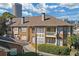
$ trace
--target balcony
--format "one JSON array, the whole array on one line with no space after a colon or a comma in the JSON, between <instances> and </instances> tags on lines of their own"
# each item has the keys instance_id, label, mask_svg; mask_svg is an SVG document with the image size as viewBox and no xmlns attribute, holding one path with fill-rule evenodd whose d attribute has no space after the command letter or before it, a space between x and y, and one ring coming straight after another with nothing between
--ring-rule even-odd
<instances>
[{"instance_id":1,"label":"balcony","mask_svg":"<svg viewBox=\"0 0 79 59\"><path fill-rule=\"evenodd\" d=\"M46 37L56 37L56 32L46 32Z\"/></svg>"}]
</instances>

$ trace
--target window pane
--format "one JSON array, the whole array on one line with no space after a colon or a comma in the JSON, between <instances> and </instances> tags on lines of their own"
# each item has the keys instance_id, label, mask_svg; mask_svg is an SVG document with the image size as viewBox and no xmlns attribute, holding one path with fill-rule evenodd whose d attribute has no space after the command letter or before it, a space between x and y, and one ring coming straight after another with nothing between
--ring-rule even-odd
<instances>
[{"instance_id":1,"label":"window pane","mask_svg":"<svg viewBox=\"0 0 79 59\"><path fill-rule=\"evenodd\" d=\"M47 38L47 43L55 43L55 38Z\"/></svg>"},{"instance_id":2,"label":"window pane","mask_svg":"<svg viewBox=\"0 0 79 59\"><path fill-rule=\"evenodd\" d=\"M26 29L28 28L22 28L22 32L26 32Z\"/></svg>"}]
</instances>

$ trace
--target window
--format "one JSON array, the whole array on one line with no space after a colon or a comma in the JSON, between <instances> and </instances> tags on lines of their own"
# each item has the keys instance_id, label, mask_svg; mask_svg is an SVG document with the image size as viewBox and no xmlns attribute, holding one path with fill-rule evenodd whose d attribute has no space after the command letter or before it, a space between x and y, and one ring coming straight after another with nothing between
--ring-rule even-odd
<instances>
[{"instance_id":1,"label":"window","mask_svg":"<svg viewBox=\"0 0 79 59\"><path fill-rule=\"evenodd\" d=\"M13 30L14 34L18 34L18 28L13 28Z\"/></svg>"},{"instance_id":2,"label":"window","mask_svg":"<svg viewBox=\"0 0 79 59\"><path fill-rule=\"evenodd\" d=\"M20 26L19 28L19 32L23 31L22 30Z\"/></svg>"},{"instance_id":3,"label":"window","mask_svg":"<svg viewBox=\"0 0 79 59\"><path fill-rule=\"evenodd\" d=\"M40 27L38 28L37 29L37 33L44 33L44 31L45 33L44 28Z\"/></svg>"},{"instance_id":4,"label":"window","mask_svg":"<svg viewBox=\"0 0 79 59\"><path fill-rule=\"evenodd\" d=\"M55 38L47 38L46 42L47 40L47 43L55 43Z\"/></svg>"},{"instance_id":5,"label":"window","mask_svg":"<svg viewBox=\"0 0 79 59\"><path fill-rule=\"evenodd\" d=\"M47 30L48 32L52 30L51 29L50 27L47 27Z\"/></svg>"},{"instance_id":6,"label":"window","mask_svg":"<svg viewBox=\"0 0 79 59\"><path fill-rule=\"evenodd\" d=\"M56 31L56 27L47 27L47 32L55 32Z\"/></svg>"},{"instance_id":7,"label":"window","mask_svg":"<svg viewBox=\"0 0 79 59\"><path fill-rule=\"evenodd\" d=\"M35 33L35 28L32 28L32 33Z\"/></svg>"},{"instance_id":8,"label":"window","mask_svg":"<svg viewBox=\"0 0 79 59\"><path fill-rule=\"evenodd\" d=\"M26 29L28 28L20 27L19 28L19 32L26 32Z\"/></svg>"},{"instance_id":9,"label":"window","mask_svg":"<svg viewBox=\"0 0 79 59\"><path fill-rule=\"evenodd\" d=\"M40 27L38 27L37 29L36 27L37 33L44 33L45 32L44 28ZM32 33L35 33L35 28L32 28Z\"/></svg>"},{"instance_id":10,"label":"window","mask_svg":"<svg viewBox=\"0 0 79 59\"><path fill-rule=\"evenodd\" d=\"M22 27L22 32L26 32L26 30L27 28Z\"/></svg>"}]
</instances>

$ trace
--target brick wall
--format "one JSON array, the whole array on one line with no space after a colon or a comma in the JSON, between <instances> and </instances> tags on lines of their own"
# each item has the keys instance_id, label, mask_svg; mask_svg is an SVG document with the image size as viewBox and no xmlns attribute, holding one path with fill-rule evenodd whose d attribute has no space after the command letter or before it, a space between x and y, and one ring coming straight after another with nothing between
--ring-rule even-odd
<instances>
[{"instance_id":1,"label":"brick wall","mask_svg":"<svg viewBox=\"0 0 79 59\"><path fill-rule=\"evenodd\" d=\"M8 53L2 50L1 52L0 50L0 56L6 56L7 54Z\"/></svg>"},{"instance_id":2,"label":"brick wall","mask_svg":"<svg viewBox=\"0 0 79 59\"><path fill-rule=\"evenodd\" d=\"M17 49L17 53L22 52L23 52L23 47L21 45L15 44L10 44L9 46L12 50L12 48L16 48Z\"/></svg>"},{"instance_id":3,"label":"brick wall","mask_svg":"<svg viewBox=\"0 0 79 59\"><path fill-rule=\"evenodd\" d=\"M2 42L0 42L0 45L6 48L11 49L13 48L14 50L14 48L17 49L17 53L21 53L25 51L23 51L23 46L19 44L16 44L16 42L14 43ZM2 53L2 52L1 51L1 53Z\"/></svg>"}]
</instances>

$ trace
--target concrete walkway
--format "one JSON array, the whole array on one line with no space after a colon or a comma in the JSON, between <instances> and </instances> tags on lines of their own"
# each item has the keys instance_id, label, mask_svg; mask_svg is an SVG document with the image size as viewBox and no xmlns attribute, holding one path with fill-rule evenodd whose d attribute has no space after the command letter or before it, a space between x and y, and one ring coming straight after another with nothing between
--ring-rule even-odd
<instances>
[{"instance_id":1,"label":"concrete walkway","mask_svg":"<svg viewBox=\"0 0 79 59\"><path fill-rule=\"evenodd\" d=\"M41 51L37 52L41 55L46 56L57 56L59 55L49 54L51 53L40 52Z\"/></svg>"},{"instance_id":2,"label":"concrete walkway","mask_svg":"<svg viewBox=\"0 0 79 59\"><path fill-rule=\"evenodd\" d=\"M77 51L76 49L72 49L70 53L70 56L76 56L74 55L78 52Z\"/></svg>"}]
</instances>

